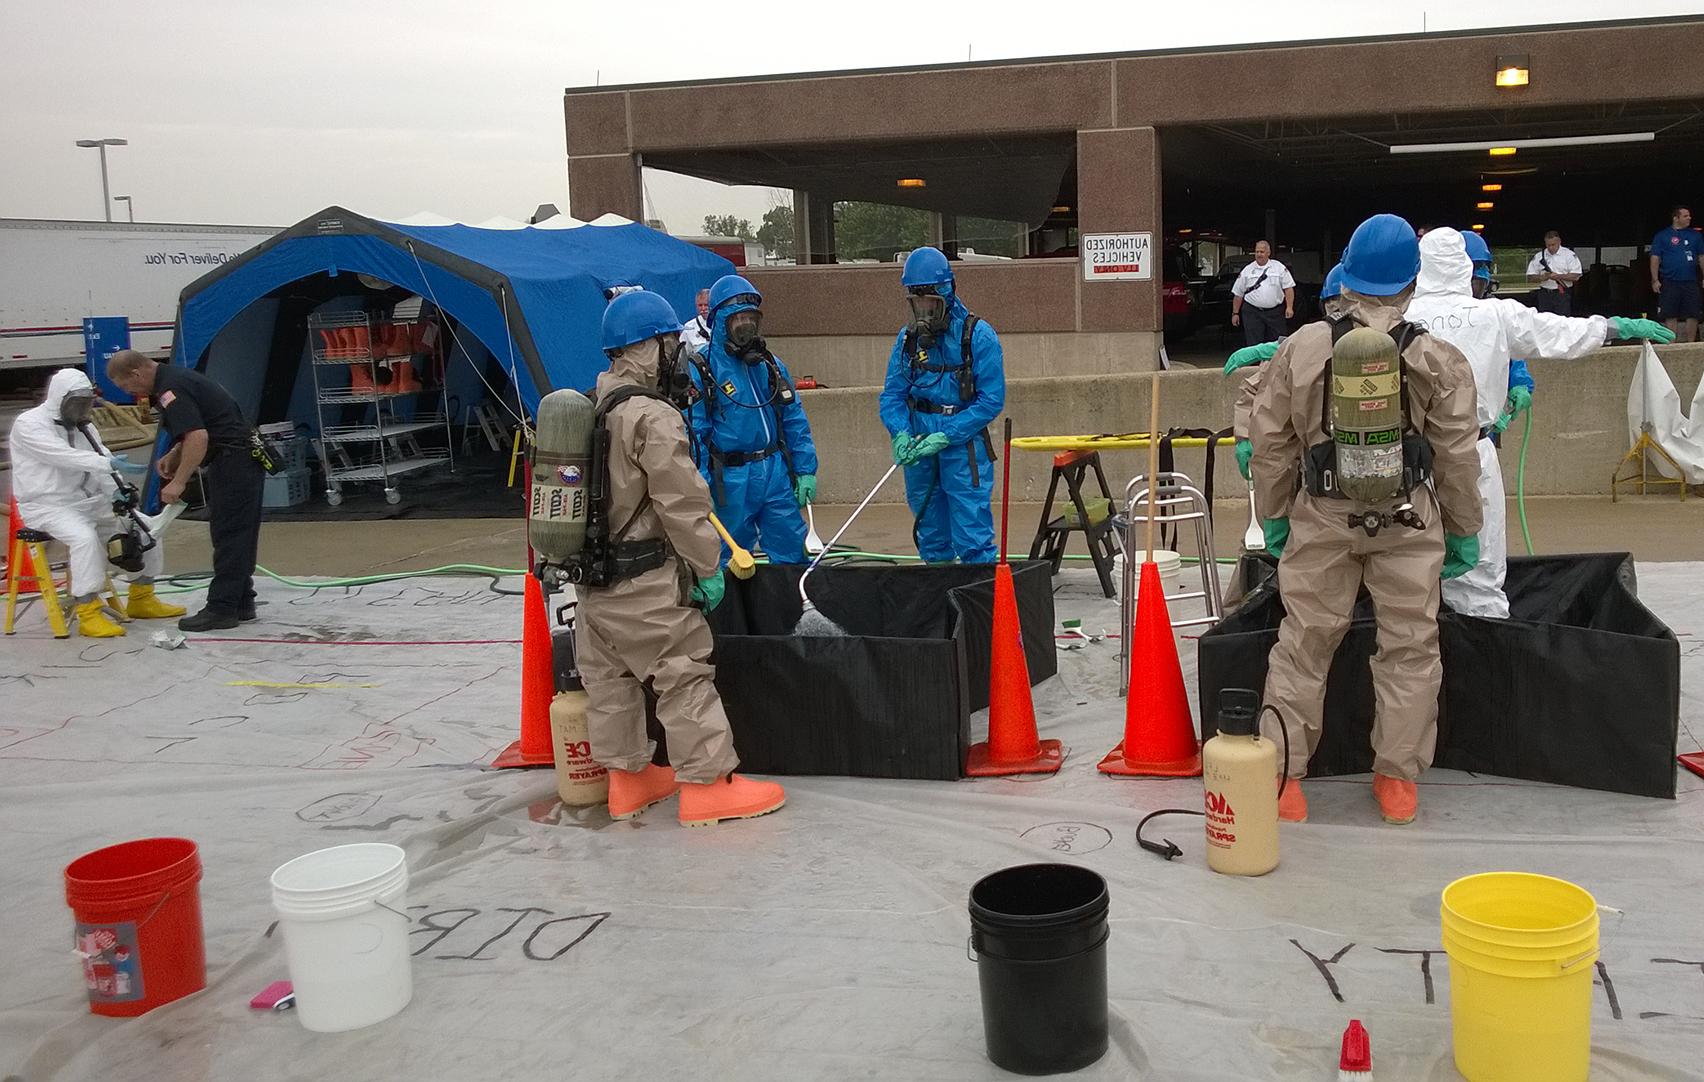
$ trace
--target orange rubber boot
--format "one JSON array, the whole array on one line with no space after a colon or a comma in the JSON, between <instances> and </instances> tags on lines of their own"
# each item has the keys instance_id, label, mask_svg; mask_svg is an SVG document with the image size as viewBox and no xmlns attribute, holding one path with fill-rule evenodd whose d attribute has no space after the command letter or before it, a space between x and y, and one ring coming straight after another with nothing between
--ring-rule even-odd
<instances>
[{"instance_id":1,"label":"orange rubber boot","mask_svg":"<svg viewBox=\"0 0 1704 1082\"><path fill-rule=\"evenodd\" d=\"M1372 785L1373 794L1378 802L1383 819L1388 823L1399 825L1411 823L1417 815L1417 788L1414 782L1375 773Z\"/></svg>"},{"instance_id":2,"label":"orange rubber boot","mask_svg":"<svg viewBox=\"0 0 1704 1082\"><path fill-rule=\"evenodd\" d=\"M723 820L751 818L770 813L782 807L785 801L785 793L781 785L773 782L759 781L730 774L724 778L705 784L688 783L681 786L680 795L679 822L686 827L711 825Z\"/></svg>"},{"instance_id":3,"label":"orange rubber boot","mask_svg":"<svg viewBox=\"0 0 1704 1082\"><path fill-rule=\"evenodd\" d=\"M668 798L681 788L671 767L648 764L640 771L609 770L608 809L613 820L624 820L634 818L647 808Z\"/></svg>"},{"instance_id":4,"label":"orange rubber boot","mask_svg":"<svg viewBox=\"0 0 1704 1082\"><path fill-rule=\"evenodd\" d=\"M1280 821L1299 823L1307 821L1308 814L1306 801L1301 788L1300 779L1291 779L1283 787L1279 796L1278 813ZM1284 779L1280 775L1278 780L1281 785Z\"/></svg>"}]
</instances>

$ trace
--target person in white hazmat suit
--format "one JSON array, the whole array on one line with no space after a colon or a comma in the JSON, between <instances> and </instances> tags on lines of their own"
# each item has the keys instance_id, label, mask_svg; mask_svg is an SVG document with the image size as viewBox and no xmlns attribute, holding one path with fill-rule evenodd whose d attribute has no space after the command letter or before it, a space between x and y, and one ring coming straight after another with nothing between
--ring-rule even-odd
<instances>
[{"instance_id":1,"label":"person in white hazmat suit","mask_svg":"<svg viewBox=\"0 0 1704 1082\"><path fill-rule=\"evenodd\" d=\"M1511 357L1569 359L1582 357L1619 338L1672 342L1674 333L1651 320L1595 316L1575 318L1541 312L1514 299L1473 296L1473 267L1461 233L1447 226L1429 230L1420 241L1421 263L1416 289L1404 316L1464 353L1473 369L1477 390L1480 437L1477 447L1480 465L1478 484L1484 516L1477 564L1463 576L1443 581L1443 598L1458 614L1507 619L1511 613L1504 589L1507 551L1506 501L1497 447L1492 437L1502 413L1518 411L1507 405Z\"/></svg>"},{"instance_id":2,"label":"person in white hazmat suit","mask_svg":"<svg viewBox=\"0 0 1704 1082\"><path fill-rule=\"evenodd\" d=\"M69 549L71 586L79 635L100 638L124 635L124 628L104 614L100 595L109 575L107 541L128 527L112 510L118 487L112 475L114 458L98 437L90 419L96 395L87 375L76 369L62 369L51 377L44 402L17 416L9 438L15 496L24 525L50 535ZM158 541L142 555L142 571L132 577L124 614L136 619L159 619L182 616L186 610L157 599L152 584L161 571L164 550Z\"/></svg>"}]
</instances>

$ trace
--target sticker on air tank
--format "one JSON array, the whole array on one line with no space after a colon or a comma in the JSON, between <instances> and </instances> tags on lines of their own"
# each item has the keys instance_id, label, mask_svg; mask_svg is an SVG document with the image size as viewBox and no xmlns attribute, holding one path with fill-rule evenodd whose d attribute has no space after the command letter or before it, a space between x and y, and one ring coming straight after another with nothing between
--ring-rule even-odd
<instances>
[{"instance_id":1,"label":"sticker on air tank","mask_svg":"<svg viewBox=\"0 0 1704 1082\"><path fill-rule=\"evenodd\" d=\"M123 1003L143 999L144 993L138 943L138 926L135 921L108 924L75 924L75 954L81 959L88 999L91 1004Z\"/></svg>"},{"instance_id":2,"label":"sticker on air tank","mask_svg":"<svg viewBox=\"0 0 1704 1082\"><path fill-rule=\"evenodd\" d=\"M584 487L570 488L555 484L544 484L535 482L532 486L529 516L533 521L550 522L577 522L585 520L587 513L587 497Z\"/></svg>"}]
</instances>

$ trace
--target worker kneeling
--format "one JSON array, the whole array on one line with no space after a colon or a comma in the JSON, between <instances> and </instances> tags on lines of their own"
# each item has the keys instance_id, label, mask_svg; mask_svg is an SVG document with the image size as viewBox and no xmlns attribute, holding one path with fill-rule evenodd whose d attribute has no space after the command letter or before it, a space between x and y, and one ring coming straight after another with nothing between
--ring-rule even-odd
<instances>
[{"instance_id":1,"label":"worker kneeling","mask_svg":"<svg viewBox=\"0 0 1704 1082\"><path fill-rule=\"evenodd\" d=\"M1264 701L1278 710L1288 734L1288 777L1302 779L1322 731L1326 678L1364 583L1376 609L1378 650L1370 661L1375 692L1373 793L1387 822L1410 823L1417 812L1416 780L1431 761L1435 746L1441 669L1437 620L1441 573L1452 578L1474 566L1480 522L1475 376L1460 351L1403 319L1421 261L1415 231L1401 218L1381 213L1358 226L1344 254L1340 318L1310 324L1289 337L1270 362L1251 415L1252 471L1270 550L1281 557L1278 572L1285 613L1269 662ZM1279 815L1290 822L1306 820L1302 789L1293 781L1283 792ZM1280 736L1269 720L1268 739Z\"/></svg>"},{"instance_id":2,"label":"worker kneeling","mask_svg":"<svg viewBox=\"0 0 1704 1082\"><path fill-rule=\"evenodd\" d=\"M100 597L111 569L109 554L132 576L124 614L135 619L156 619L183 616L185 609L164 603L155 596L153 584L163 565L163 550L157 538L137 539L135 522L116 508L133 506L137 490L118 481L114 457L101 442L91 422L96 393L87 376L75 369L63 369L52 375L44 402L18 415L10 434L14 494L25 526L48 534L69 548L71 589L80 636L103 638L125 635L123 627L105 615Z\"/></svg>"},{"instance_id":3,"label":"worker kneeling","mask_svg":"<svg viewBox=\"0 0 1704 1082\"><path fill-rule=\"evenodd\" d=\"M690 354L693 403L689 411L700 466L713 494L716 510L734 540L746 550L760 546L773 564L799 564L805 560L806 526L800 509L815 501L817 458L810 426L787 369L768 349L761 335L761 295L744 277L728 274L713 284L709 296L710 339L702 352Z\"/></svg>"},{"instance_id":4,"label":"worker kneeling","mask_svg":"<svg viewBox=\"0 0 1704 1082\"><path fill-rule=\"evenodd\" d=\"M601 507L613 558L607 585L578 585L577 658L588 696L588 722L592 756L609 770L609 811L615 819L628 819L678 791L680 822L688 827L761 815L779 809L786 799L781 785L733 775L738 761L724 708L713 681L712 636L703 613L722 601L721 541L710 524L711 496L691 457L684 417L661 391L677 384L681 323L666 300L651 292L633 292L616 297L603 314L602 342L611 364L596 383L597 418L607 437ZM645 681L652 682L673 768L652 765L655 745L646 735Z\"/></svg>"}]
</instances>

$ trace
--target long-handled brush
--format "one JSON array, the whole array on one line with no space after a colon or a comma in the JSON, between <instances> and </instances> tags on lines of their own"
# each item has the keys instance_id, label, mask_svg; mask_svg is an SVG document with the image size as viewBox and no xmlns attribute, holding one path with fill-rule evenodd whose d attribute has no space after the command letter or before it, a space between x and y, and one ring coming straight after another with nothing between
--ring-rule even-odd
<instances>
[{"instance_id":1,"label":"long-handled brush","mask_svg":"<svg viewBox=\"0 0 1704 1082\"><path fill-rule=\"evenodd\" d=\"M828 552L832 551L840 538L892 476L898 468L898 463L894 463L886 472L833 536L823 550L815 556L800 577L799 590L803 611L794 632L798 634L828 636L846 635L846 631L831 620L820 614L807 592L808 578Z\"/></svg>"},{"instance_id":2,"label":"long-handled brush","mask_svg":"<svg viewBox=\"0 0 1704 1082\"><path fill-rule=\"evenodd\" d=\"M734 540L716 514L712 511L708 520L730 550L730 556L727 568L738 579L749 579L755 574L755 562L749 550L742 547Z\"/></svg>"}]
</instances>

